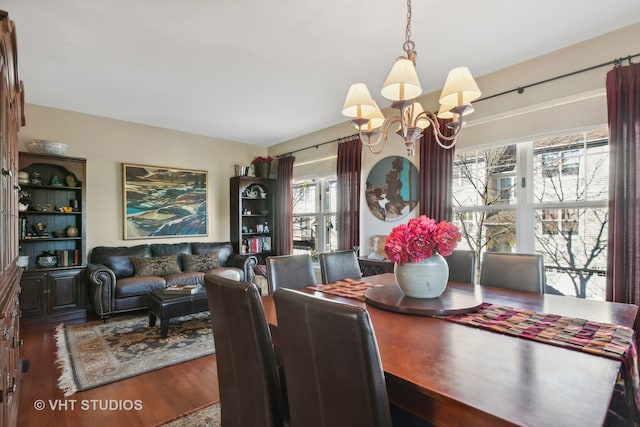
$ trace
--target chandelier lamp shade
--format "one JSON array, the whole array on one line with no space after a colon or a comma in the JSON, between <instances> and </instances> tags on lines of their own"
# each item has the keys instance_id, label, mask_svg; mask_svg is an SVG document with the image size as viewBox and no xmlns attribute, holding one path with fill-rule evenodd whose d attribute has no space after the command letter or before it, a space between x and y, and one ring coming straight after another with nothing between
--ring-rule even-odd
<instances>
[{"instance_id":1,"label":"chandelier lamp shade","mask_svg":"<svg viewBox=\"0 0 640 427\"><path fill-rule=\"evenodd\" d=\"M383 97L392 101L391 107L399 111L386 119L364 83L355 83L349 88L342 110L344 115L353 118L352 123L358 130L361 142L375 154L381 153L386 144L389 131L394 131L403 138L408 155L414 155L416 142L422 135L424 130L431 126L437 143L445 149L453 148L463 125L462 117L473 112L471 102L481 97L481 92L467 67L454 68L449 72L439 99L440 107L437 113L426 111L416 99L422 94L422 89L416 70L416 60L417 54L414 43L411 39L411 0L407 0L407 15L406 38L403 48L405 55L397 59L383 84L381 91ZM451 119L445 126L450 130L446 135L441 131L438 119Z\"/></svg>"}]
</instances>

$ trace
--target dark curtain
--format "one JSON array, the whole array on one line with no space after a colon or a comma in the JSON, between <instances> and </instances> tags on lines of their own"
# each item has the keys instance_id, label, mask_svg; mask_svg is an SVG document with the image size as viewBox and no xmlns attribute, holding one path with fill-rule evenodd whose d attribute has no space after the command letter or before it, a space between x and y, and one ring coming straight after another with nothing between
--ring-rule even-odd
<instances>
[{"instance_id":1,"label":"dark curtain","mask_svg":"<svg viewBox=\"0 0 640 427\"><path fill-rule=\"evenodd\" d=\"M638 166L640 161L640 64L631 64L627 66L617 66L607 74L606 85L608 111L610 156L609 177L610 181L609 192L608 258L607 275L607 298L612 301L636 304L640 304L640 232L639 197L640 179Z\"/></svg>"},{"instance_id":2,"label":"dark curtain","mask_svg":"<svg viewBox=\"0 0 640 427\"><path fill-rule=\"evenodd\" d=\"M425 131L420 140L420 160L419 167L420 171L419 202L421 214L433 219L437 222L444 220L452 221L452 184L453 164L455 149L444 149L437 142L433 133L433 129L429 127ZM446 135L451 135L451 130L444 125L449 121L445 121L440 123L442 132Z\"/></svg>"},{"instance_id":3,"label":"dark curtain","mask_svg":"<svg viewBox=\"0 0 640 427\"><path fill-rule=\"evenodd\" d=\"M293 232L292 211L292 183L293 165L296 157L291 156L287 156L278 159L277 163L276 184L276 207L275 211L276 215L275 224L276 224L275 241L275 248L277 255L288 255L293 253L293 241L292 236Z\"/></svg>"},{"instance_id":4,"label":"dark curtain","mask_svg":"<svg viewBox=\"0 0 640 427\"><path fill-rule=\"evenodd\" d=\"M359 231L360 227L359 214L361 182L362 148L362 142L356 137L338 144L337 170L337 238L339 250L347 250L359 245L360 237Z\"/></svg>"}]
</instances>

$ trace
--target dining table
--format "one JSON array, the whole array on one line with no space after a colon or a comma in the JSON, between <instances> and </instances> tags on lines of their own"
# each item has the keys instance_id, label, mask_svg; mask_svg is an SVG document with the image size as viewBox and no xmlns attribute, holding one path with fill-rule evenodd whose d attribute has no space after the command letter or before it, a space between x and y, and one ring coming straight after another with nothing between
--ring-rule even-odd
<instances>
[{"instance_id":1,"label":"dining table","mask_svg":"<svg viewBox=\"0 0 640 427\"><path fill-rule=\"evenodd\" d=\"M379 304L372 304L363 299L336 295L304 287L300 291L325 299L363 307L367 310L374 330L385 375L389 401L436 426L554 426L571 427L602 426L606 418L622 362L611 358L449 321L445 316L418 314L385 308ZM452 292L467 293L482 302L497 306L523 309L633 328L638 310L636 305L575 298L568 296L535 293L449 281L447 289ZM277 315L272 295L265 295L262 300L274 344L279 345ZM393 272L361 278L363 282L376 286L397 286Z\"/></svg>"}]
</instances>

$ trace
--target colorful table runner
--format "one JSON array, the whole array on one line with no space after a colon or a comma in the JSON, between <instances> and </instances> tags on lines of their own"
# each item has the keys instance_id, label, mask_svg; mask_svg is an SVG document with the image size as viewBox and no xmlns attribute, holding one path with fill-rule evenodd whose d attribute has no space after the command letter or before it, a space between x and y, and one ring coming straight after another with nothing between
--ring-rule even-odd
<instances>
[{"instance_id":1,"label":"colorful table runner","mask_svg":"<svg viewBox=\"0 0 640 427\"><path fill-rule=\"evenodd\" d=\"M371 288L384 286L385 285L368 283L352 279L343 279L343 280L328 284L312 286L307 287L313 290L325 293L343 297L357 299L361 301L365 301L365 292Z\"/></svg>"},{"instance_id":2,"label":"colorful table runner","mask_svg":"<svg viewBox=\"0 0 640 427\"><path fill-rule=\"evenodd\" d=\"M629 403L635 406L636 417L640 406L640 397L638 391L640 380L638 369L637 350L634 330L624 326L612 324L595 322L583 319L566 317L558 315L537 312L527 309L519 309L483 303L482 307L475 312L442 318L449 321L527 339L594 354L622 361L621 378L631 398Z\"/></svg>"}]
</instances>

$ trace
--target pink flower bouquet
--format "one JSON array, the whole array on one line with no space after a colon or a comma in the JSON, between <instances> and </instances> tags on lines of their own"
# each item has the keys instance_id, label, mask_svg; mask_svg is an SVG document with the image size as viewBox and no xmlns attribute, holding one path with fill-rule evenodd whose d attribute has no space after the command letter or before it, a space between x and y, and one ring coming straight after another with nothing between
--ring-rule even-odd
<instances>
[{"instance_id":1,"label":"pink flower bouquet","mask_svg":"<svg viewBox=\"0 0 640 427\"><path fill-rule=\"evenodd\" d=\"M434 252L438 253L443 256L447 256L451 254L461 240L461 236L457 227L452 223L445 221L436 224L434 220L423 215L419 217L411 219L406 224L402 224L394 228L387 238L384 250L390 260L398 264L402 264L408 262L418 262L424 259L430 258Z\"/></svg>"}]
</instances>

